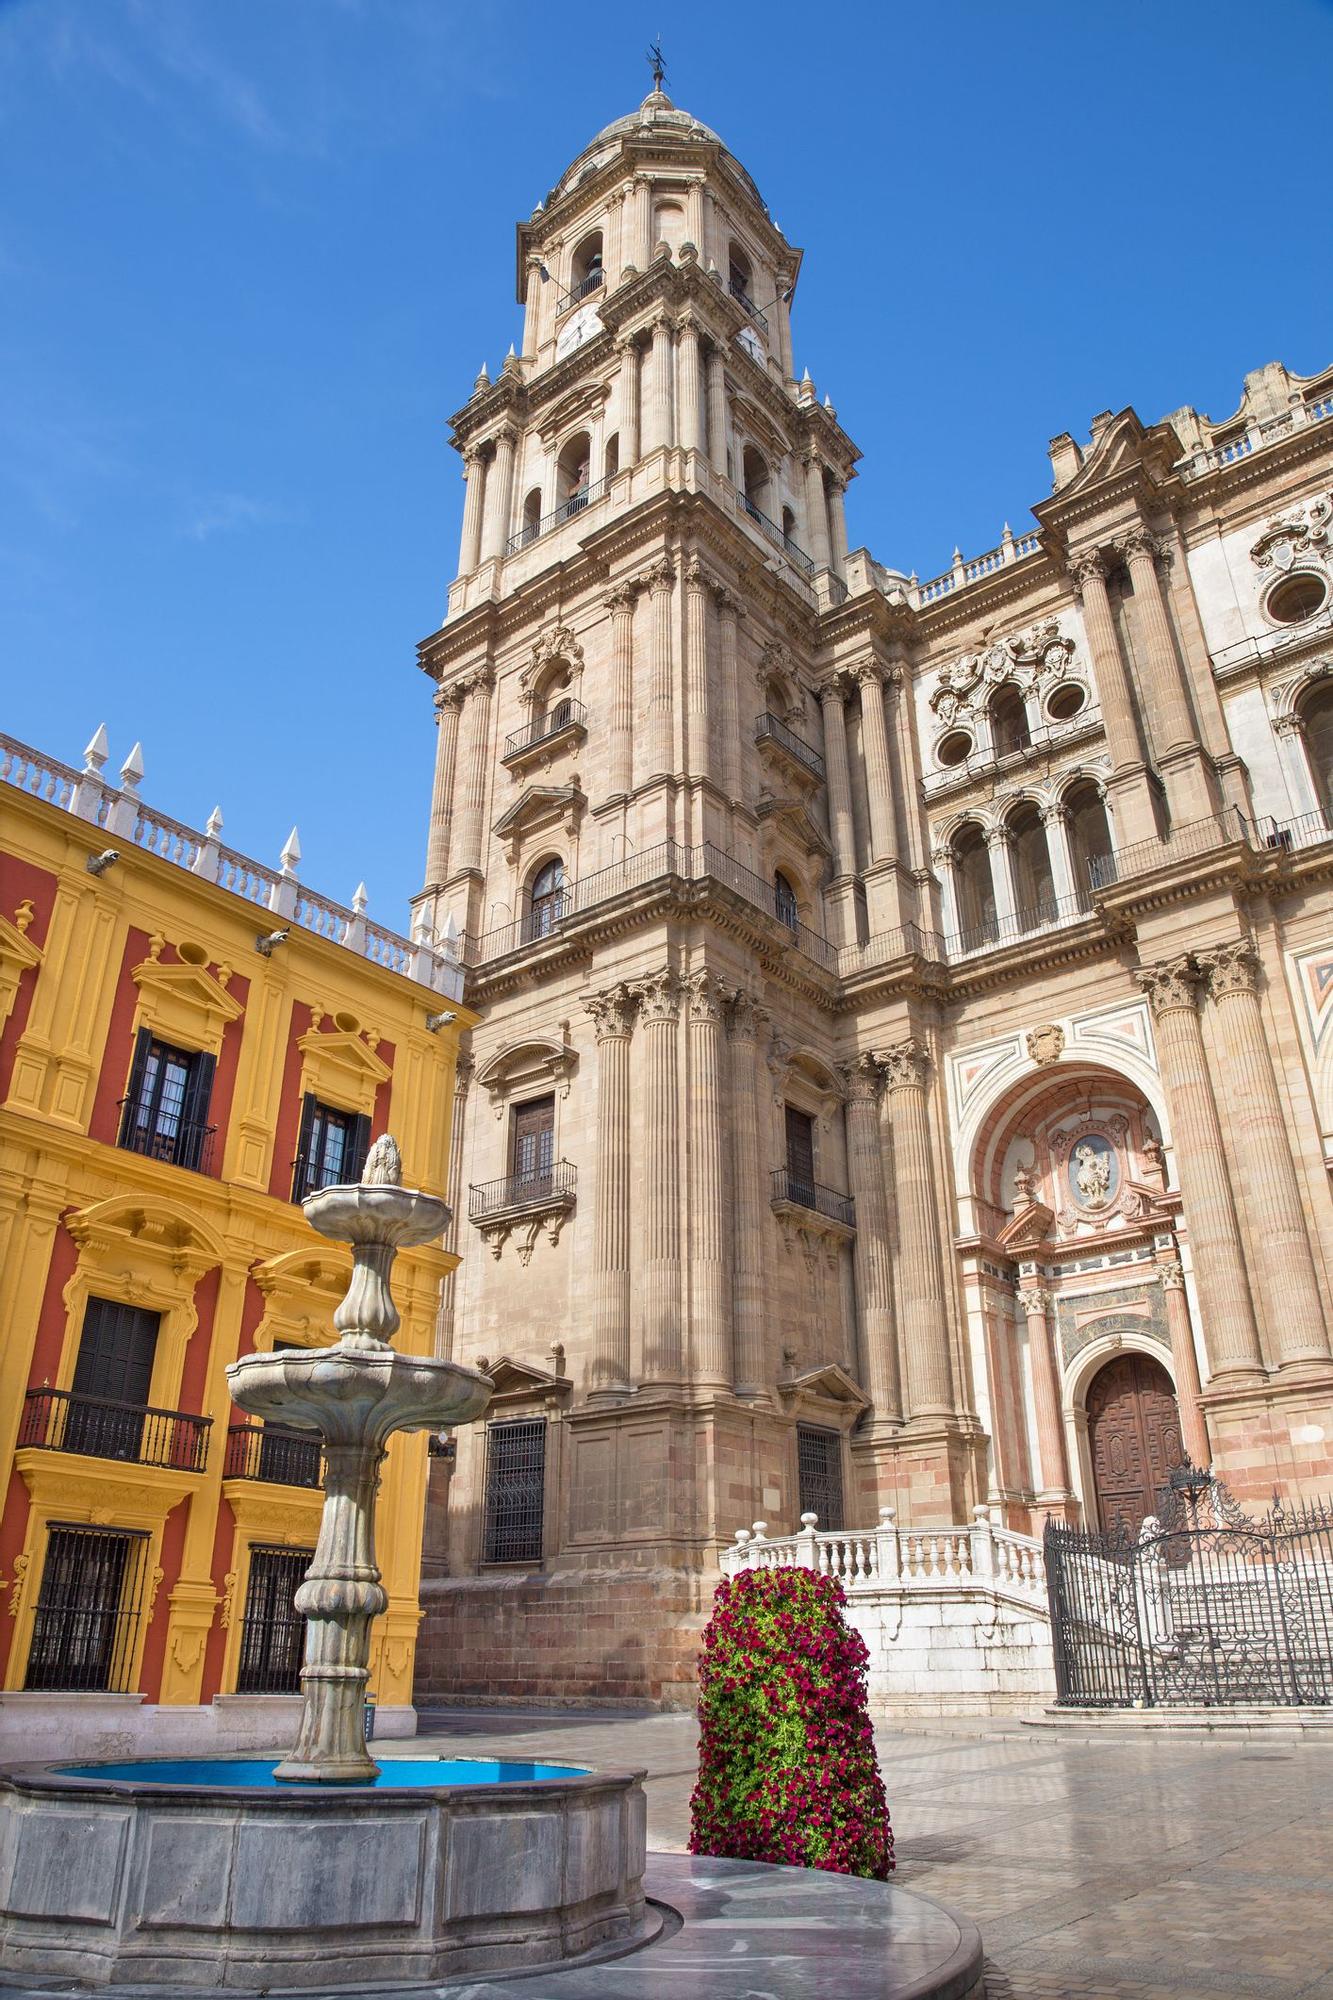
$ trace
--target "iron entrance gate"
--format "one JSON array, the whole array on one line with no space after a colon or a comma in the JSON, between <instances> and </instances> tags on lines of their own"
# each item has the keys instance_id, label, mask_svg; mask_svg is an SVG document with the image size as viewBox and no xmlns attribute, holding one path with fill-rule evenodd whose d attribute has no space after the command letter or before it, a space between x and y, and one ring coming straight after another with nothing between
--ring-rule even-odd
<instances>
[{"instance_id":1,"label":"iron entrance gate","mask_svg":"<svg viewBox=\"0 0 1333 2000\"><path fill-rule=\"evenodd\" d=\"M1277 1502L1264 1518L1250 1520L1220 1488L1210 1483L1205 1493L1143 1522L1138 1535L1096 1533L1046 1524L1045 1554L1059 1705L1074 1707L1305 1705L1333 1703L1333 1512L1326 1504L1287 1511Z\"/></svg>"}]
</instances>

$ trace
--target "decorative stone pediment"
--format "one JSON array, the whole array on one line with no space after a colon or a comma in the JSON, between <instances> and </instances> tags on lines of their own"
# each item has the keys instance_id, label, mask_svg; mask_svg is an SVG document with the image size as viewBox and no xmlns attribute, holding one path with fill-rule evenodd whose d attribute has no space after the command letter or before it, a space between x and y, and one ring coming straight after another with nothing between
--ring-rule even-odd
<instances>
[{"instance_id":1,"label":"decorative stone pediment","mask_svg":"<svg viewBox=\"0 0 1333 2000\"><path fill-rule=\"evenodd\" d=\"M494 1386L490 1409L493 1413L497 1407L511 1408L518 1405L561 1407L573 1397L573 1383L568 1377L510 1357L475 1363L491 1377Z\"/></svg>"},{"instance_id":2,"label":"decorative stone pediment","mask_svg":"<svg viewBox=\"0 0 1333 2000\"><path fill-rule=\"evenodd\" d=\"M1054 1211L1046 1204L1033 1200L1016 1212L998 1233L997 1243L1012 1255L1019 1255L1023 1250L1034 1249L1049 1240L1055 1220Z\"/></svg>"},{"instance_id":3,"label":"decorative stone pediment","mask_svg":"<svg viewBox=\"0 0 1333 2000\"><path fill-rule=\"evenodd\" d=\"M777 1381L776 1391L785 1412L791 1416L816 1418L826 1425L848 1430L870 1406L870 1400L840 1364L830 1363Z\"/></svg>"},{"instance_id":4,"label":"decorative stone pediment","mask_svg":"<svg viewBox=\"0 0 1333 2000\"><path fill-rule=\"evenodd\" d=\"M209 1228L183 1204L149 1193L118 1193L65 1217L65 1227L80 1249L82 1263L95 1266L128 1258L130 1265L168 1269L175 1278L189 1285L223 1260L224 1246Z\"/></svg>"},{"instance_id":5,"label":"decorative stone pediment","mask_svg":"<svg viewBox=\"0 0 1333 2000\"><path fill-rule=\"evenodd\" d=\"M570 838L575 836L587 805L587 796L576 781L564 786L529 786L494 824L492 830L505 844L510 862L515 862L522 841L540 832L560 831Z\"/></svg>"},{"instance_id":6,"label":"decorative stone pediment","mask_svg":"<svg viewBox=\"0 0 1333 2000\"><path fill-rule=\"evenodd\" d=\"M1305 505L1299 505L1286 515L1271 520L1250 550L1251 558L1259 572L1288 571L1299 563L1306 565L1312 560L1326 566L1330 559L1330 525L1333 520L1333 508L1328 499L1321 497Z\"/></svg>"},{"instance_id":7,"label":"decorative stone pediment","mask_svg":"<svg viewBox=\"0 0 1333 2000\"><path fill-rule=\"evenodd\" d=\"M993 643L978 653L968 653L940 668L928 700L938 726L944 728L985 708L1000 685L1011 681L1022 691L1066 678L1075 656L1075 642L1061 631L1059 617L1050 616L1019 633Z\"/></svg>"},{"instance_id":8,"label":"decorative stone pediment","mask_svg":"<svg viewBox=\"0 0 1333 2000\"><path fill-rule=\"evenodd\" d=\"M22 974L41 963L44 952L25 935L34 913L33 904L27 898L18 905L13 922L0 915L0 1028L7 1021L14 1004Z\"/></svg>"},{"instance_id":9,"label":"decorative stone pediment","mask_svg":"<svg viewBox=\"0 0 1333 2000\"><path fill-rule=\"evenodd\" d=\"M1182 451L1181 441L1168 421L1146 428L1131 407L1093 422L1093 438L1077 470L1057 488L1060 503L1109 481L1146 471L1165 479ZM1044 519L1045 507L1037 508L1038 519Z\"/></svg>"},{"instance_id":10,"label":"decorative stone pediment","mask_svg":"<svg viewBox=\"0 0 1333 2000\"><path fill-rule=\"evenodd\" d=\"M547 414L539 427L539 434L544 444L552 445L562 437L565 431L580 420L590 421L609 399L610 389L606 383L584 383L559 400Z\"/></svg>"},{"instance_id":11,"label":"decorative stone pediment","mask_svg":"<svg viewBox=\"0 0 1333 2000\"><path fill-rule=\"evenodd\" d=\"M151 938L149 957L133 968L131 976L139 990L138 1022L172 1044L219 1055L226 1026L241 1016L244 1007L226 990L232 976L230 968L222 966L215 975L205 964L184 959L177 963L163 963L160 955L167 941L160 933ZM181 946L182 953L195 949L203 957L202 947Z\"/></svg>"},{"instance_id":12,"label":"decorative stone pediment","mask_svg":"<svg viewBox=\"0 0 1333 2000\"><path fill-rule=\"evenodd\" d=\"M519 685L525 695L530 695L552 666L558 663L566 666L572 679L582 673L584 665L583 648L573 632L561 623L540 635L533 645L529 661L519 676Z\"/></svg>"},{"instance_id":13,"label":"decorative stone pediment","mask_svg":"<svg viewBox=\"0 0 1333 2000\"><path fill-rule=\"evenodd\" d=\"M794 797L779 797L764 792L755 805L756 816L762 821L767 820L782 828L796 844L807 859L817 855L830 859L832 850L827 837L817 821L808 810L804 800Z\"/></svg>"},{"instance_id":14,"label":"decorative stone pediment","mask_svg":"<svg viewBox=\"0 0 1333 2000\"><path fill-rule=\"evenodd\" d=\"M564 1099L569 1096L574 1072L578 1064L578 1055L570 1041L535 1036L505 1045L477 1071L477 1081L486 1089L497 1119L503 1117L507 1101L514 1096L528 1096L546 1089L557 1091Z\"/></svg>"},{"instance_id":15,"label":"decorative stone pediment","mask_svg":"<svg viewBox=\"0 0 1333 2000\"><path fill-rule=\"evenodd\" d=\"M358 1111L368 1115L373 1111L376 1091L393 1073L377 1052L374 1045L357 1031L336 1029L325 1033L316 1025L296 1040L302 1059L302 1091L342 1108Z\"/></svg>"},{"instance_id":16,"label":"decorative stone pediment","mask_svg":"<svg viewBox=\"0 0 1333 2000\"><path fill-rule=\"evenodd\" d=\"M321 1244L272 1257L254 1266L251 1275L264 1300L265 1311L252 1339L256 1351L271 1351L279 1341L307 1347L331 1346L338 1337L333 1325L333 1314L346 1292L351 1266L350 1254L330 1244Z\"/></svg>"}]
</instances>

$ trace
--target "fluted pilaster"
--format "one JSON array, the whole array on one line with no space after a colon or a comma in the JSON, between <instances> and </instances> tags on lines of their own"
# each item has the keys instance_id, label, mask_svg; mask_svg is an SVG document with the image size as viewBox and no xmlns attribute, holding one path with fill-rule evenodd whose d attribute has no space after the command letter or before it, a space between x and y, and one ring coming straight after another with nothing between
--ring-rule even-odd
<instances>
[{"instance_id":1,"label":"fluted pilaster","mask_svg":"<svg viewBox=\"0 0 1333 2000\"><path fill-rule=\"evenodd\" d=\"M951 1415L954 1409L947 1305L940 1251L941 1206L937 1197L931 1151L927 1095L930 1067L928 1052L918 1040L909 1039L879 1055L885 1070L894 1143L894 1173L899 1225L899 1293L908 1411L912 1418Z\"/></svg>"},{"instance_id":2,"label":"fluted pilaster","mask_svg":"<svg viewBox=\"0 0 1333 2000\"><path fill-rule=\"evenodd\" d=\"M457 691L466 696L466 747L462 809L457 820L456 868L477 870L481 863L483 821L489 769L489 748L491 697L494 684L494 673L488 668L457 684Z\"/></svg>"},{"instance_id":3,"label":"fluted pilaster","mask_svg":"<svg viewBox=\"0 0 1333 2000\"><path fill-rule=\"evenodd\" d=\"M732 1112L734 1143L733 1191L736 1235L733 1299L735 1337L734 1378L738 1394L759 1394L766 1388L765 1374L763 1253L765 1212L765 1189L759 1149L758 1108L762 1088L758 1075L758 1032L767 1017L750 996L741 994L733 1002L728 1023L732 1063Z\"/></svg>"},{"instance_id":4,"label":"fluted pilaster","mask_svg":"<svg viewBox=\"0 0 1333 2000\"><path fill-rule=\"evenodd\" d=\"M611 701L608 734L608 786L611 796L627 794L633 786L634 708L634 609L639 587L634 583L622 582L608 592L605 601L610 617Z\"/></svg>"},{"instance_id":5,"label":"fluted pilaster","mask_svg":"<svg viewBox=\"0 0 1333 2000\"><path fill-rule=\"evenodd\" d=\"M702 387L700 371L700 346L698 328L691 319L686 318L680 324L677 337L677 441L683 449L704 452L706 448Z\"/></svg>"},{"instance_id":6,"label":"fluted pilaster","mask_svg":"<svg viewBox=\"0 0 1333 2000\"><path fill-rule=\"evenodd\" d=\"M731 1260L729 1236L731 1209L726 1183L722 1065L723 1010L728 995L714 974L702 970L689 980L689 1210L691 1221L691 1377L698 1386L729 1387L734 1379L730 1319Z\"/></svg>"},{"instance_id":7,"label":"fluted pilaster","mask_svg":"<svg viewBox=\"0 0 1333 2000\"><path fill-rule=\"evenodd\" d=\"M677 1382L683 1377L681 1278L678 1042L681 983L674 971L667 969L640 983L635 989L641 1001L644 1054L643 1072L644 1214L642 1253L643 1371L647 1380Z\"/></svg>"},{"instance_id":8,"label":"fluted pilaster","mask_svg":"<svg viewBox=\"0 0 1333 2000\"><path fill-rule=\"evenodd\" d=\"M477 568L481 558L481 541L487 476L488 472L487 462L478 449L470 447L463 455L465 496L460 544L459 576L471 575Z\"/></svg>"},{"instance_id":9,"label":"fluted pilaster","mask_svg":"<svg viewBox=\"0 0 1333 2000\"><path fill-rule=\"evenodd\" d=\"M819 691L824 723L826 776L831 827L834 845L836 875L843 877L855 874L855 840L851 796L843 690L840 679L831 678L823 683Z\"/></svg>"},{"instance_id":10,"label":"fluted pilaster","mask_svg":"<svg viewBox=\"0 0 1333 2000\"><path fill-rule=\"evenodd\" d=\"M649 570L645 579L651 600L650 679L646 749L647 767L645 775L649 777L671 772L675 764L671 617L673 590L676 572L669 559L663 557Z\"/></svg>"},{"instance_id":11,"label":"fluted pilaster","mask_svg":"<svg viewBox=\"0 0 1333 2000\"><path fill-rule=\"evenodd\" d=\"M594 1023L598 1050L597 1170L594 1256L593 1349L587 1385L591 1394L627 1393L631 1382L630 1316L631 1309L630 1158L631 1103L630 1050L637 1000L628 985L621 983L584 1001Z\"/></svg>"},{"instance_id":12,"label":"fluted pilaster","mask_svg":"<svg viewBox=\"0 0 1333 2000\"><path fill-rule=\"evenodd\" d=\"M620 461L622 468L630 468L638 462L640 455L640 352L636 338L627 335L616 342L620 358L618 401L619 410Z\"/></svg>"},{"instance_id":13,"label":"fluted pilaster","mask_svg":"<svg viewBox=\"0 0 1333 2000\"><path fill-rule=\"evenodd\" d=\"M1173 1258L1159 1264L1158 1276L1163 1292L1166 1319L1171 1342L1177 1401L1181 1419L1182 1439L1190 1459L1196 1466L1205 1467L1211 1463L1211 1452L1201 1400L1201 1386L1183 1269L1180 1260Z\"/></svg>"},{"instance_id":14,"label":"fluted pilaster","mask_svg":"<svg viewBox=\"0 0 1333 2000\"><path fill-rule=\"evenodd\" d=\"M672 415L673 336L670 322L663 316L654 321L648 365L649 376L644 403L642 450L645 456L671 444L673 430Z\"/></svg>"},{"instance_id":15,"label":"fluted pilaster","mask_svg":"<svg viewBox=\"0 0 1333 2000\"><path fill-rule=\"evenodd\" d=\"M1045 1501L1063 1501L1070 1496L1068 1457L1061 1408L1058 1368L1054 1349L1050 1294L1038 1287L1029 1287L1018 1292L1018 1302L1025 1315L1037 1422L1039 1467L1041 1498Z\"/></svg>"},{"instance_id":16,"label":"fluted pilaster","mask_svg":"<svg viewBox=\"0 0 1333 2000\"><path fill-rule=\"evenodd\" d=\"M880 1096L883 1079L882 1065L872 1056L866 1053L840 1068L846 1091L846 1123L849 1175L856 1220L854 1267L859 1318L862 1379L873 1404L873 1420L877 1425L902 1421L902 1400L894 1310L889 1216L880 1128Z\"/></svg>"},{"instance_id":17,"label":"fluted pilaster","mask_svg":"<svg viewBox=\"0 0 1333 2000\"><path fill-rule=\"evenodd\" d=\"M507 427L498 433L495 440L495 458L488 472L485 488L485 508L482 538L482 560L500 558L505 552L510 530L517 442L517 433Z\"/></svg>"},{"instance_id":18,"label":"fluted pilaster","mask_svg":"<svg viewBox=\"0 0 1333 2000\"><path fill-rule=\"evenodd\" d=\"M857 673L860 690L871 857L877 863L897 860L897 850L886 699L885 677L878 668L868 664Z\"/></svg>"},{"instance_id":19,"label":"fluted pilaster","mask_svg":"<svg viewBox=\"0 0 1333 2000\"><path fill-rule=\"evenodd\" d=\"M691 777L711 776L710 737L710 681L708 654L708 594L711 580L705 567L697 557L692 557L685 567L686 688L687 770Z\"/></svg>"},{"instance_id":20,"label":"fluted pilaster","mask_svg":"<svg viewBox=\"0 0 1333 2000\"><path fill-rule=\"evenodd\" d=\"M718 632L720 714L719 723L722 757L721 783L729 799L739 800L742 788L739 701L739 622L743 612L740 600L729 588L719 585L715 590Z\"/></svg>"},{"instance_id":21,"label":"fluted pilaster","mask_svg":"<svg viewBox=\"0 0 1333 2000\"><path fill-rule=\"evenodd\" d=\"M459 727L463 698L456 688L437 689L434 701L437 726L437 741L425 877L426 888L438 888L448 876Z\"/></svg>"}]
</instances>

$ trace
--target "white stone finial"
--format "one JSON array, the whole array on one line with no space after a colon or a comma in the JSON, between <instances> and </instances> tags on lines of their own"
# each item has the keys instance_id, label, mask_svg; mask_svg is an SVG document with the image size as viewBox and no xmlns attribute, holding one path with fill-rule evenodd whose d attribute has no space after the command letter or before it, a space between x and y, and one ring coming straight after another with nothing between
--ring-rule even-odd
<instances>
[{"instance_id":1,"label":"white stone finial","mask_svg":"<svg viewBox=\"0 0 1333 2000\"><path fill-rule=\"evenodd\" d=\"M483 361L474 380L474 392L490 386L491 380L486 363Z\"/></svg>"},{"instance_id":2,"label":"white stone finial","mask_svg":"<svg viewBox=\"0 0 1333 2000\"><path fill-rule=\"evenodd\" d=\"M807 1531L813 1532L817 1526L819 1516L814 1512L803 1512L800 1517L801 1524Z\"/></svg>"},{"instance_id":3,"label":"white stone finial","mask_svg":"<svg viewBox=\"0 0 1333 2000\"><path fill-rule=\"evenodd\" d=\"M446 917L443 927L439 934L441 944L446 951L451 953L455 951L461 932L454 916L451 911Z\"/></svg>"},{"instance_id":4,"label":"white stone finial","mask_svg":"<svg viewBox=\"0 0 1333 2000\"><path fill-rule=\"evenodd\" d=\"M364 912L368 904L368 891L363 879L358 885L352 899L352 909L359 915Z\"/></svg>"},{"instance_id":5,"label":"white stone finial","mask_svg":"<svg viewBox=\"0 0 1333 2000\"><path fill-rule=\"evenodd\" d=\"M206 833L209 838L215 840L222 830L224 822L220 805L215 805L206 822Z\"/></svg>"},{"instance_id":6,"label":"white stone finial","mask_svg":"<svg viewBox=\"0 0 1333 2000\"><path fill-rule=\"evenodd\" d=\"M293 826L280 855L281 871L286 875L294 875L301 858L301 851L297 827Z\"/></svg>"},{"instance_id":7,"label":"white stone finial","mask_svg":"<svg viewBox=\"0 0 1333 2000\"><path fill-rule=\"evenodd\" d=\"M516 359L516 350L514 342L511 340L507 351L506 360Z\"/></svg>"},{"instance_id":8,"label":"white stone finial","mask_svg":"<svg viewBox=\"0 0 1333 2000\"><path fill-rule=\"evenodd\" d=\"M892 1528L896 1520L896 1508L890 1505L881 1507L878 1511L880 1523L885 1528Z\"/></svg>"},{"instance_id":9,"label":"white stone finial","mask_svg":"<svg viewBox=\"0 0 1333 2000\"><path fill-rule=\"evenodd\" d=\"M120 775L123 787L132 791L136 789L144 774L143 752L141 742L136 741L121 768Z\"/></svg>"},{"instance_id":10,"label":"white stone finial","mask_svg":"<svg viewBox=\"0 0 1333 2000\"><path fill-rule=\"evenodd\" d=\"M93 774L99 774L109 757L109 741L105 723L101 723L84 751L84 771Z\"/></svg>"}]
</instances>

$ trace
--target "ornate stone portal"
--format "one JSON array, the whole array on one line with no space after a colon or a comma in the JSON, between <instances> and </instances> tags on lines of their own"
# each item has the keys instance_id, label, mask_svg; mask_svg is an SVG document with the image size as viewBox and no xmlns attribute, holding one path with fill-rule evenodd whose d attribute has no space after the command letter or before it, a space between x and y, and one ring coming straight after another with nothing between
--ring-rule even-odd
<instances>
[{"instance_id":1,"label":"ornate stone portal","mask_svg":"<svg viewBox=\"0 0 1333 2000\"><path fill-rule=\"evenodd\" d=\"M380 1770L366 1749L364 1718L372 1620L388 1605L374 1553L374 1514L380 1467L390 1435L397 1430L435 1430L480 1416L490 1399L492 1384L481 1372L439 1359L399 1355L389 1344L400 1323L388 1279L398 1248L440 1238L451 1213L443 1199L401 1187L401 1161L396 1143L386 1134L371 1149L360 1185L320 1189L302 1203L307 1218L323 1235L352 1244L354 1263L348 1290L333 1319L342 1339L331 1349L248 1355L227 1370L233 1400L252 1415L316 1429L324 1442L326 1498L314 1560L295 1597L296 1607L308 1620L306 1658L301 1678L304 1704L297 1744L275 1773L283 1780L327 1783L367 1782Z\"/></svg>"}]
</instances>

